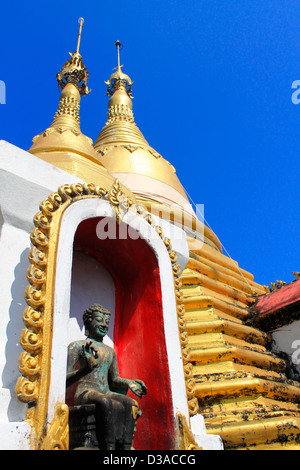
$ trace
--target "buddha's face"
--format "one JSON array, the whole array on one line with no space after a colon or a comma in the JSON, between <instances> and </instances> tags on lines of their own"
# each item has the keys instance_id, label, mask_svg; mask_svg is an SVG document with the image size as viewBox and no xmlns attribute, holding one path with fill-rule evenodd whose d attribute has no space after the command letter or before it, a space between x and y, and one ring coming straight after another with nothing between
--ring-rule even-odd
<instances>
[{"instance_id":1,"label":"buddha's face","mask_svg":"<svg viewBox=\"0 0 300 470\"><path fill-rule=\"evenodd\" d=\"M109 325L110 317L110 315L105 313L99 312L94 312L93 317L89 325L89 337L96 339L102 340L103 338L107 333Z\"/></svg>"}]
</instances>

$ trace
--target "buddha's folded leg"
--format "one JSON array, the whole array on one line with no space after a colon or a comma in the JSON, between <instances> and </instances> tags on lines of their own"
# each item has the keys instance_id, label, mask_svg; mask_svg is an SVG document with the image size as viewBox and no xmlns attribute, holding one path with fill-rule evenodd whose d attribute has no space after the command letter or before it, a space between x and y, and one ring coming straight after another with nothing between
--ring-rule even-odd
<instances>
[{"instance_id":1,"label":"buddha's folded leg","mask_svg":"<svg viewBox=\"0 0 300 470\"><path fill-rule=\"evenodd\" d=\"M123 449L130 449L132 445L138 411L138 403L133 399L127 396L115 393L111 393L110 395L115 403L122 404L123 408L122 426L118 426L118 435L116 440L120 443Z\"/></svg>"}]
</instances>

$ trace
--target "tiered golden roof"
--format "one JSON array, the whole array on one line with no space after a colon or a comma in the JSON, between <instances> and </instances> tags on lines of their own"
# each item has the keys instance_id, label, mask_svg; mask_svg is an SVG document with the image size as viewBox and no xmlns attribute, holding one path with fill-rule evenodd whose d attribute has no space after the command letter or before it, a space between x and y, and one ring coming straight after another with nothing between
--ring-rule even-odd
<instances>
[{"instance_id":1,"label":"tiered golden roof","mask_svg":"<svg viewBox=\"0 0 300 470\"><path fill-rule=\"evenodd\" d=\"M271 350L271 335L247 324L249 309L257 296L265 293L265 289L254 281L252 275L239 267L237 263L205 243L200 245L196 239L189 239L190 260L181 277L185 309L184 317L192 366L191 379L194 383L194 394L198 401L198 412L204 416L207 432L221 436L226 449L273 450L299 450L300 424L300 414L299 410L300 390L299 383L286 378L287 364Z\"/></svg>"}]
</instances>

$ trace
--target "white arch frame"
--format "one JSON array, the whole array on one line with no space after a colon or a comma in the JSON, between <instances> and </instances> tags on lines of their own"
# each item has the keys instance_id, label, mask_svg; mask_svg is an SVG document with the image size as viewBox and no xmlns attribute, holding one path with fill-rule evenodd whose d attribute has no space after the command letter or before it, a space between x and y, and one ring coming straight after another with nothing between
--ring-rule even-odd
<instances>
[{"instance_id":1,"label":"white arch frame","mask_svg":"<svg viewBox=\"0 0 300 470\"><path fill-rule=\"evenodd\" d=\"M51 361L51 374L48 405L47 424L49 425L54 417L56 403L63 403L65 399L65 383L67 358L68 326L70 302L71 276L74 237L78 226L83 220L98 217L115 217L115 211L108 201L94 198L87 198L75 202L66 209L62 217L58 244L54 296L54 313ZM153 250L156 256L159 268L162 298L163 317L172 395L173 413L175 419L178 413L183 414L189 423L189 414L178 326L174 280L170 258L163 241L153 227L132 211L128 211L122 220L139 233Z\"/></svg>"}]
</instances>

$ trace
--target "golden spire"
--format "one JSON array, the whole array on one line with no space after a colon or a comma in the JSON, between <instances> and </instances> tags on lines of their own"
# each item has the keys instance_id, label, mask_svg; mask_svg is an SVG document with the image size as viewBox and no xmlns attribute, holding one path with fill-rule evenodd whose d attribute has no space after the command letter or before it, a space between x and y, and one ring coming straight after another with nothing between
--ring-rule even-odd
<instances>
[{"instance_id":1,"label":"golden spire","mask_svg":"<svg viewBox=\"0 0 300 470\"><path fill-rule=\"evenodd\" d=\"M79 27L78 39L77 43L76 52L79 53L79 50L81 38L82 26L84 22L84 20L81 16L78 20L80 26Z\"/></svg>"},{"instance_id":2,"label":"golden spire","mask_svg":"<svg viewBox=\"0 0 300 470\"><path fill-rule=\"evenodd\" d=\"M29 152L46 161L56 166L89 182L99 184L101 178L107 179L109 184L113 178L108 173L104 168L94 148L92 139L81 133L80 126L80 122L79 113L81 96L87 95L90 91L87 85L89 75L87 69L84 65L79 50L81 40L82 26L84 21L83 18L79 18L79 30L76 50L73 54L69 53L71 57L64 64L61 70L56 76L58 86L61 91L59 105L54 117L51 125L43 132L33 138L33 143Z\"/></svg>"},{"instance_id":3,"label":"golden spire","mask_svg":"<svg viewBox=\"0 0 300 470\"><path fill-rule=\"evenodd\" d=\"M65 62L60 72L56 76L58 86L61 91L59 106L51 126L55 127L63 125L72 128L79 129L80 121L79 115L80 101L80 97L89 94L91 90L89 90L87 85L89 74L86 67L84 65L79 50L81 38L82 27L84 20L81 16L78 21L80 23L76 50L73 54L69 53L71 57L67 62Z\"/></svg>"},{"instance_id":4,"label":"golden spire","mask_svg":"<svg viewBox=\"0 0 300 470\"><path fill-rule=\"evenodd\" d=\"M106 82L107 88L107 92L106 96L110 96L108 103L108 118L105 126L99 135L94 145L95 149L99 151L99 147L100 145L119 141L137 145L148 146L147 142L135 123L132 108L132 85L134 83L128 75L122 72L123 65L120 65L120 49L122 49L122 45L119 40L114 42L116 43L118 64L115 71Z\"/></svg>"},{"instance_id":5,"label":"golden spire","mask_svg":"<svg viewBox=\"0 0 300 470\"><path fill-rule=\"evenodd\" d=\"M107 84L107 96L112 96L118 89L122 88L131 99L132 97L132 87L133 83L129 76L123 73L121 69L122 69L123 65L120 65L120 48L122 49L123 47L120 41L118 39L115 43L117 50L118 64L116 68L116 72L111 75L108 81L104 82ZM131 105L132 107L132 102Z\"/></svg>"},{"instance_id":6,"label":"golden spire","mask_svg":"<svg viewBox=\"0 0 300 470\"><path fill-rule=\"evenodd\" d=\"M132 88L133 82L129 76L122 72L123 65L120 65L120 50L122 47L121 41L115 41L117 52L117 64L116 71L110 76L109 80L105 82L107 86L107 96L109 96L108 107L108 118L106 123L94 143L94 147L97 152L102 163L106 167L110 174L116 175L120 175L120 181L126 184L126 175L137 175L144 176L151 179L151 184L153 188L153 179L157 180L174 189L181 194L186 202L187 198L185 192L176 175L174 167L158 153L155 149L150 146L139 129L135 122L132 110ZM123 182L121 178L122 174L125 177Z\"/></svg>"},{"instance_id":7,"label":"golden spire","mask_svg":"<svg viewBox=\"0 0 300 470\"><path fill-rule=\"evenodd\" d=\"M84 20L82 17L78 20L80 24L77 45L76 49L74 53L69 53L71 57L62 67L61 72L57 73L56 78L60 89L63 90L68 83L73 84L78 90L81 96L87 95L92 90L88 90L87 83L89 75L87 69L84 65L79 50L81 38L82 25L83 25Z\"/></svg>"},{"instance_id":8,"label":"golden spire","mask_svg":"<svg viewBox=\"0 0 300 470\"><path fill-rule=\"evenodd\" d=\"M118 71L122 66L123 68L123 64L121 67L120 65L120 47L123 47L119 40L115 41L115 43L117 48L118 62Z\"/></svg>"}]
</instances>

